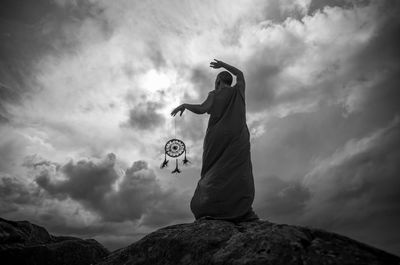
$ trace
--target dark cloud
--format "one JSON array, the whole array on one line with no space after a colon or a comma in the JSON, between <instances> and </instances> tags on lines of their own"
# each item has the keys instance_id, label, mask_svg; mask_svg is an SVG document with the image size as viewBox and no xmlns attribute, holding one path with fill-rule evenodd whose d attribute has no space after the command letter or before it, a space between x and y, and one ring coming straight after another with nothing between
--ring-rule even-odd
<instances>
[{"instance_id":1,"label":"dark cloud","mask_svg":"<svg viewBox=\"0 0 400 265\"><path fill-rule=\"evenodd\" d=\"M22 159L25 154L25 149L29 142L25 137L17 132L14 127L7 123L3 124L0 124L0 135L2 136L0 139L0 153L1 157L0 162L0 173L10 173L17 167L22 163Z\"/></svg>"},{"instance_id":2,"label":"dark cloud","mask_svg":"<svg viewBox=\"0 0 400 265\"><path fill-rule=\"evenodd\" d=\"M398 176L400 172L398 164L400 157L400 137L400 128L398 120L392 125L370 140L368 135L360 139L347 142L354 129L350 128L343 134L339 135L339 131L329 124L333 119L328 117L326 121L320 124L324 118L323 114L318 120L311 119L310 115L297 116L297 123L288 122L287 125L299 124L294 129L286 130L280 123L281 132L275 132L283 138L271 138L277 143L267 152L268 156L261 161L254 150L256 168L262 171L255 171L256 189L255 208L261 217L275 221L314 226L344 234L392 252L397 253L399 239L393 231L398 231L397 224L400 218L398 206L400 202ZM308 173L306 184L299 182L313 164L322 169ZM348 125L336 115L337 122L331 123L342 129ZM279 174L278 177L271 176L263 179L258 175L264 171ZM323 161L316 160L325 154L334 154ZM336 150L340 146L344 146L345 151ZM319 133L315 128L326 128ZM282 168L282 163L289 166ZM337 153L341 154L338 160ZM326 133L330 131L331 137ZM294 180L281 180L287 178Z\"/></svg>"},{"instance_id":3,"label":"dark cloud","mask_svg":"<svg viewBox=\"0 0 400 265\"><path fill-rule=\"evenodd\" d=\"M35 155L26 157L23 165L37 175L35 181L31 181L13 176L5 175L0 175L0 214L5 218L16 220L27 220L45 226L51 233L86 237L95 237L112 249L124 246L142 237L139 227L153 228L170 224L174 222L185 220L189 221L193 218L189 210L189 204L182 204L183 200L189 202L190 195L186 190L181 191L171 188L162 188L154 172L145 161L137 161L127 168L122 176L117 174L115 154L109 154L106 158L98 162L87 160L71 161L63 166ZM97 216L101 218L91 222L89 226L84 220L89 216Z\"/></svg>"},{"instance_id":4,"label":"dark cloud","mask_svg":"<svg viewBox=\"0 0 400 265\"><path fill-rule=\"evenodd\" d=\"M11 20L3 20L0 16L0 104L0 110L2 115L7 115L7 104L15 104L20 102L24 94L32 90L32 86L36 85L33 75L33 66L35 62L47 49L51 49L50 45L45 41L39 29Z\"/></svg>"},{"instance_id":5,"label":"dark cloud","mask_svg":"<svg viewBox=\"0 0 400 265\"><path fill-rule=\"evenodd\" d=\"M166 121L163 115L156 111L163 105L161 103L157 102L148 101L144 101L139 103L135 106L129 111L129 120L123 125L127 125L133 128L139 129L146 130L152 129L160 126Z\"/></svg>"},{"instance_id":6,"label":"dark cloud","mask_svg":"<svg viewBox=\"0 0 400 265\"><path fill-rule=\"evenodd\" d=\"M304 217L307 223L327 229L347 234L360 240L394 252L398 251L393 244L389 244L388 241L396 242L400 241L398 224L400 220L400 182L398 177L400 173L400 137L400 122L397 118L386 128L380 130L372 135L356 141L350 141L344 148L322 162L306 177L305 182L311 192L311 197L307 204L307 209L304 213Z\"/></svg>"},{"instance_id":7,"label":"dark cloud","mask_svg":"<svg viewBox=\"0 0 400 265\"><path fill-rule=\"evenodd\" d=\"M311 15L317 11L325 8L326 7L334 7L347 8L351 8L355 6L361 6L369 4L372 1L368 0L319 0L312 0L309 6L308 13L310 15Z\"/></svg>"},{"instance_id":8,"label":"dark cloud","mask_svg":"<svg viewBox=\"0 0 400 265\"><path fill-rule=\"evenodd\" d=\"M297 181L285 181L278 177L273 175L270 176L265 177L257 181L256 190L255 206L255 211L259 214L261 218L270 220L274 222L287 222L287 220L292 220L292 222L298 222L298 218L305 210L306 203L310 196L309 190Z\"/></svg>"},{"instance_id":9,"label":"dark cloud","mask_svg":"<svg viewBox=\"0 0 400 265\"><path fill-rule=\"evenodd\" d=\"M143 219L143 223L147 226L154 227L160 227L169 224L179 222L185 222L193 221L193 217L189 210L189 204L192 194L185 192L179 191L175 189L171 189L163 193L164 199L161 198L153 204L153 207L149 208L146 214ZM179 194L177 197L177 193Z\"/></svg>"},{"instance_id":10,"label":"dark cloud","mask_svg":"<svg viewBox=\"0 0 400 265\"><path fill-rule=\"evenodd\" d=\"M265 126L265 134L257 138L252 141L252 154L254 167L258 169L257 177L261 177L265 174L272 175L291 180L298 179L307 174L315 158L334 152L338 147L342 145L354 134L353 129L343 116L341 107L335 106L325 106L313 112L297 113L280 118L271 119ZM351 127L347 130L343 129L346 125ZM260 186L269 186L265 183ZM340 127L340 131L334 129Z\"/></svg>"},{"instance_id":11,"label":"dark cloud","mask_svg":"<svg viewBox=\"0 0 400 265\"><path fill-rule=\"evenodd\" d=\"M181 203L181 194L173 190L166 190L162 189L153 170L148 167L147 162L141 161L134 162L132 166L126 170L120 182L116 183L119 177L114 167L116 158L114 154L109 154L105 160L97 164L91 161L80 160L75 165L72 161L62 167L59 172L65 176L65 180L53 180L51 172L47 170L43 170L36 179L37 184L51 195L61 200L68 198L78 201L86 208L97 213L106 221L116 222L131 221L138 221L144 216L143 225L164 224L168 223L182 216L187 216L187 212Z\"/></svg>"},{"instance_id":12,"label":"dark cloud","mask_svg":"<svg viewBox=\"0 0 400 265\"><path fill-rule=\"evenodd\" d=\"M400 53L398 48L400 45L400 19L398 15L400 12L400 4L396 1L393 5L382 7L382 12L386 16L379 25L374 38L362 49L355 56L353 61L354 67L357 71L353 73L363 87L363 95L359 103L364 113L360 114L366 119L364 123L373 122L376 127L384 125L395 116L400 114L400 92L398 88L400 84ZM368 81L374 81L374 79L378 79L373 86L368 86Z\"/></svg>"},{"instance_id":13,"label":"dark cloud","mask_svg":"<svg viewBox=\"0 0 400 265\"><path fill-rule=\"evenodd\" d=\"M12 212L17 210L22 206L26 204L31 204L35 202L35 191L29 185L22 181L17 178L10 176L4 175L0 177L0 214L3 215L9 212Z\"/></svg>"},{"instance_id":14,"label":"dark cloud","mask_svg":"<svg viewBox=\"0 0 400 265\"><path fill-rule=\"evenodd\" d=\"M11 20L26 25L34 26L39 26L46 23L48 19L54 16L55 17L64 22L72 18L75 20L82 20L88 17L94 17L99 15L103 10L98 6L90 1L82 0L77 1L39 0L34 2L27 0L3 0L0 4L0 18L7 20Z\"/></svg>"},{"instance_id":15,"label":"dark cloud","mask_svg":"<svg viewBox=\"0 0 400 265\"><path fill-rule=\"evenodd\" d=\"M198 93L198 97L194 98L190 98L189 95L184 95L184 98L181 100L188 101L196 101L196 103L200 103L204 101L206 98L209 92L215 89L215 79L217 75L218 72L210 71L208 67L204 66L195 66L190 68L189 77L190 82L194 85L194 90Z\"/></svg>"},{"instance_id":16,"label":"dark cloud","mask_svg":"<svg viewBox=\"0 0 400 265\"><path fill-rule=\"evenodd\" d=\"M8 114L5 114L4 116L1 114L0 115L0 124L6 123L9 122L9 119L5 117L6 116L8 116ZM3 113L3 114L7 112L6 111L1 109L0 108L0 113Z\"/></svg>"},{"instance_id":17,"label":"dark cloud","mask_svg":"<svg viewBox=\"0 0 400 265\"><path fill-rule=\"evenodd\" d=\"M55 200L54 194L50 194L39 187L34 182L28 183L22 179L14 176L0 175L0 215L4 218L14 220L27 220L31 222L45 227L51 233L57 235L64 235L77 236L83 238L94 238L100 241L108 248L112 250L126 246L142 237L145 233L135 232L138 226L129 221L123 222L116 222L99 220L89 224L82 220L87 216L86 210L71 204L68 200L67 196L57 196L61 201ZM42 164L42 169L46 168L46 164Z\"/></svg>"},{"instance_id":18,"label":"dark cloud","mask_svg":"<svg viewBox=\"0 0 400 265\"><path fill-rule=\"evenodd\" d=\"M381 25L377 34L370 43L361 49L354 58L349 76L353 77L361 89L358 95L358 109L345 116L345 107L341 103L335 104L322 104L314 111L292 114L282 118L271 119L266 126L266 134L255 141L256 146L253 150L256 168L284 178L295 179L305 175L315 162L317 158L324 157L335 152L339 148L345 145L349 139L362 139L374 131L384 127L394 119L400 115L400 107L398 103L400 98L398 87L400 83L399 75L398 54L394 47L400 44L396 38L391 37L395 31L399 29L399 24L393 15L393 12ZM367 80L373 80L378 76L378 80L370 86ZM342 194L336 199L343 202L346 197ZM317 203L322 208L326 206L323 200ZM339 176L344 176L343 172L334 172ZM257 185L268 187L268 182ZM381 187L380 192L385 193L385 188ZM331 215L325 220L335 219ZM385 40L393 38L393 43ZM351 166L355 169L359 168L355 164ZM382 175L377 173L377 180ZM318 181L324 182L324 177ZM325 228L330 229L325 223ZM375 190L380 186L376 185ZM392 179L388 183L393 183Z\"/></svg>"},{"instance_id":19,"label":"dark cloud","mask_svg":"<svg viewBox=\"0 0 400 265\"><path fill-rule=\"evenodd\" d=\"M19 104L23 98L40 88L36 78L37 73L42 70L38 64L45 56L52 55L59 56L70 53L76 53L75 49L82 41L78 33L82 31L87 21L94 21L97 26L92 28L93 31L99 31L104 38L110 37L113 29L103 15L101 10L98 6L87 1L72 1L76 4L60 6L55 1L45 0L34 1L24 0L3 0L0 5L0 118L8 120L12 119L8 110L8 104Z\"/></svg>"},{"instance_id":20,"label":"dark cloud","mask_svg":"<svg viewBox=\"0 0 400 265\"><path fill-rule=\"evenodd\" d=\"M56 6L55 1L45 0L39 0L34 2L25 0L2 0L0 6L0 17L4 19L8 19L18 21L25 24L34 24L41 20L45 16L52 12Z\"/></svg>"},{"instance_id":21,"label":"dark cloud","mask_svg":"<svg viewBox=\"0 0 400 265\"><path fill-rule=\"evenodd\" d=\"M113 167L115 162L115 154L109 154L106 160L102 164L97 165L91 161L83 161L85 160L78 161L76 165L71 161L62 167L61 172L68 178L65 180L56 182L51 180L51 176L49 171L44 170L36 179L37 184L51 194L57 195L58 194L65 194L76 200L80 201L90 206L95 209L99 207L97 204L101 204L104 195L111 191L112 186L118 178L118 176Z\"/></svg>"},{"instance_id":22,"label":"dark cloud","mask_svg":"<svg viewBox=\"0 0 400 265\"><path fill-rule=\"evenodd\" d=\"M252 51L252 55L244 62L242 71L245 73L247 96L247 102L252 103L247 105L248 110L252 112L271 108L283 102L283 100L276 95L277 89L282 88L282 84L286 84L293 87L292 91L295 91L299 84L293 83L281 76L283 70L296 64L297 60L306 52L307 46L301 37L292 33L284 28L281 24L274 24L269 22L260 26L260 31L274 31L274 34L281 34L282 44L278 45L268 45L260 46ZM301 95L305 97L306 95Z\"/></svg>"},{"instance_id":23,"label":"dark cloud","mask_svg":"<svg viewBox=\"0 0 400 265\"><path fill-rule=\"evenodd\" d=\"M399 162L399 141L400 93L398 89L400 82L399 50L395 47L400 46L399 34L400 26L399 19L400 5L391 0L375 6L379 14L373 36L366 44L360 45L354 54L346 60L341 60L337 66L321 71L316 83L306 92L296 93L273 97L271 104L276 107L287 102L294 102L313 97L317 103L314 109L300 113L292 113L280 118L270 118L265 126L266 134L253 141L253 154L255 168L259 170L255 172L257 194L255 206L263 216L281 221L314 226L340 233L398 254L400 238L398 236L399 211L399 185L397 177L400 173ZM281 199L279 191L283 190L286 184L292 187L294 201ZM276 175L280 181L275 178L259 178L266 173ZM349 96L343 100L339 96L344 93ZM306 176L307 184L301 182L302 177ZM290 215L290 206L296 214ZM339 75L341 69L346 69L345 73ZM314 166L320 169L309 172ZM265 189L269 194L259 193Z\"/></svg>"},{"instance_id":24,"label":"dark cloud","mask_svg":"<svg viewBox=\"0 0 400 265\"><path fill-rule=\"evenodd\" d=\"M279 74L281 66L275 65L263 65L257 64L259 65L250 66L245 73L247 96L247 100L252 104L247 104L249 111L253 111L265 109L270 107L275 97L276 84L277 80L276 76Z\"/></svg>"}]
</instances>

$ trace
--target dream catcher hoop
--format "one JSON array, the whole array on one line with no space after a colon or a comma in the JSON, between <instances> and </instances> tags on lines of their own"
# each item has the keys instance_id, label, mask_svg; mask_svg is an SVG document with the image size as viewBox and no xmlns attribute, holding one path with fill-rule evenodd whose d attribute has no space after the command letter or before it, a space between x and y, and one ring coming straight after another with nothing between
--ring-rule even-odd
<instances>
[{"instance_id":1,"label":"dream catcher hoop","mask_svg":"<svg viewBox=\"0 0 400 265\"><path fill-rule=\"evenodd\" d=\"M169 160L167 160L167 156L172 157L170 158L175 158L176 161L176 165L175 169L170 173L181 173L181 171L178 166L178 158L184 154L184 157L182 161L183 164L186 165L191 162L187 159L186 154L186 147L185 143L181 140L176 138L176 121L174 118L175 132L175 138L171 139L167 141L164 147L164 160L160 167L160 168L164 168L168 166L168 164Z\"/></svg>"}]
</instances>

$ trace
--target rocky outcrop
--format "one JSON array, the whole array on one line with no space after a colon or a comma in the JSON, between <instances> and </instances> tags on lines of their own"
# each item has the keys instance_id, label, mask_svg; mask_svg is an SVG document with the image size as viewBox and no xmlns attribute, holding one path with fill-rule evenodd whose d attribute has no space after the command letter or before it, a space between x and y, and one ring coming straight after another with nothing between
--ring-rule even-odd
<instances>
[{"instance_id":1,"label":"rocky outcrop","mask_svg":"<svg viewBox=\"0 0 400 265\"><path fill-rule=\"evenodd\" d=\"M267 221L259 221L236 224L224 221L210 220L203 220L192 223L169 226L156 231L148 235L139 241L125 248L113 252L103 261L98 265L147 264L155 265L160 264L166 265L189 264L193 265L208 264L221 264L237 265L244 264L255 265L259 264L290 265L312 265L336 264L344 265L348 264L361 265L365 264L372 265L379 264L383 265L400 264L400 258L375 248L340 235L310 228L271 223Z\"/></svg>"},{"instance_id":2,"label":"rocky outcrop","mask_svg":"<svg viewBox=\"0 0 400 265\"><path fill-rule=\"evenodd\" d=\"M91 239L85 240L73 237L52 236L44 228L25 221L9 221L0 218L0 258L1 264L13 265L27 264L38 265L57 264L82 265L80 264L117 265L127 264L134 265L158 264L169 265L188 264L192 265L209 264L216 264L239 265L243 264L256 265L260 264L287 265L322 265L326 264L355 265L391 265L400 264L400 258L391 254L343 236L321 230L303 227L272 223L265 221L246 222L237 224L229 222L214 220L203 220L192 223L173 225L158 230L148 235L139 241L125 248L109 253L101 244Z\"/></svg>"},{"instance_id":3,"label":"rocky outcrop","mask_svg":"<svg viewBox=\"0 0 400 265\"><path fill-rule=\"evenodd\" d=\"M0 260L1 264L14 265L24 265L28 264L33 265L85 265L94 264L109 254L109 251L96 241L92 239L85 240L73 237L55 236L51 235L42 227L30 223L26 221L11 221L0 218Z\"/></svg>"}]
</instances>

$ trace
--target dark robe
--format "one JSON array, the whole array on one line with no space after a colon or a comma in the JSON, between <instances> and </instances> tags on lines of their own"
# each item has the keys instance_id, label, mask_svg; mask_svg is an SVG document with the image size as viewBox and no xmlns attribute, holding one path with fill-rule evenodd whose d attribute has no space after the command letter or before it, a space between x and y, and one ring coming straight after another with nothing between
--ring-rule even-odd
<instances>
[{"instance_id":1,"label":"dark robe","mask_svg":"<svg viewBox=\"0 0 400 265\"><path fill-rule=\"evenodd\" d=\"M202 218L209 219L216 219L236 221L249 221L258 219L257 215L253 212L252 205L254 198L254 183L250 151L250 136L246 121L246 111L244 91L238 84L232 87L227 87L210 92L214 99L213 104L209 112L210 116L203 147L203 154L201 176L190 204L191 209L196 219Z\"/></svg>"}]
</instances>

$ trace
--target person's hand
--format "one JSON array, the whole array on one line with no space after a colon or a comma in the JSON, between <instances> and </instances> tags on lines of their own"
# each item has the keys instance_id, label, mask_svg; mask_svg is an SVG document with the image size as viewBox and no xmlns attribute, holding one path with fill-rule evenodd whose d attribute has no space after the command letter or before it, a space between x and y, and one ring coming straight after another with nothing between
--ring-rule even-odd
<instances>
[{"instance_id":1,"label":"person's hand","mask_svg":"<svg viewBox=\"0 0 400 265\"><path fill-rule=\"evenodd\" d=\"M180 116L182 116L182 115L186 108L185 108L184 104L181 104L181 105L177 107L171 112L171 116L175 116L178 112L180 112Z\"/></svg>"},{"instance_id":2,"label":"person's hand","mask_svg":"<svg viewBox=\"0 0 400 265\"><path fill-rule=\"evenodd\" d=\"M219 60L215 59L214 60L213 62L210 62L210 67L215 68L213 69L217 69L223 67L223 62Z\"/></svg>"}]
</instances>

